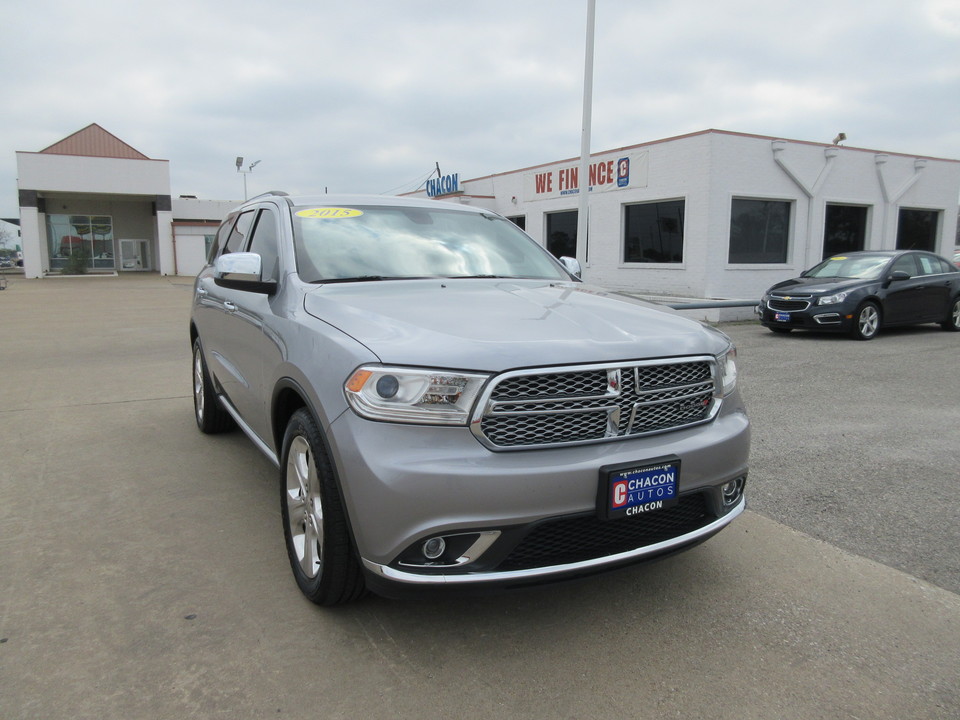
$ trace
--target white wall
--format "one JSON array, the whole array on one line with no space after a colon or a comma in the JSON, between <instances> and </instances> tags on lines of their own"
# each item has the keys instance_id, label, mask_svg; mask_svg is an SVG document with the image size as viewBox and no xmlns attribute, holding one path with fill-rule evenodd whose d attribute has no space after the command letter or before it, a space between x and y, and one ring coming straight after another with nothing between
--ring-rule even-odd
<instances>
[{"instance_id":1,"label":"white wall","mask_svg":"<svg viewBox=\"0 0 960 720\"><path fill-rule=\"evenodd\" d=\"M797 275L822 257L825 211L828 203L859 205L868 207L866 249L894 249L900 208L938 210L941 218L936 251L948 256L954 247L960 191L960 161L924 158L875 151L717 131L707 131L682 137L595 154L592 163L646 152L646 182L607 192L590 193L589 261L582 277L613 289L652 294L698 297L755 299L773 283ZM489 208L507 216L525 215L527 234L546 245L545 213L578 209L577 194L540 200L531 197L528 175L577 165L577 158L461 182L462 194L442 199ZM791 203L791 233L786 264L732 264L728 262L731 208L733 198L785 200ZM685 199L683 263L623 263L623 207L631 203Z\"/></svg>"},{"instance_id":2,"label":"white wall","mask_svg":"<svg viewBox=\"0 0 960 720\"><path fill-rule=\"evenodd\" d=\"M18 186L22 189L37 190L43 192L74 192L88 194L160 195L170 195L170 183L169 160L141 160L17 152Z\"/></svg>"}]
</instances>

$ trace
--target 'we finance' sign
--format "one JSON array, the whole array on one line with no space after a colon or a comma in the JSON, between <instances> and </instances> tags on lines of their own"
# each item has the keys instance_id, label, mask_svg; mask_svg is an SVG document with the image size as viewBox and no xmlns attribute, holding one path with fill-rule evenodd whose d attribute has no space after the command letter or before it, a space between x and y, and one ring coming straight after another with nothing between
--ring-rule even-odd
<instances>
[{"instance_id":1,"label":"'we finance' sign","mask_svg":"<svg viewBox=\"0 0 960 720\"><path fill-rule=\"evenodd\" d=\"M612 155L607 159L593 161L589 166L589 183L591 192L602 192L629 188L646 187L648 179L648 153L645 151L617 156ZM579 163L546 170L536 170L526 174L524 180L525 200L550 199L579 193Z\"/></svg>"}]
</instances>

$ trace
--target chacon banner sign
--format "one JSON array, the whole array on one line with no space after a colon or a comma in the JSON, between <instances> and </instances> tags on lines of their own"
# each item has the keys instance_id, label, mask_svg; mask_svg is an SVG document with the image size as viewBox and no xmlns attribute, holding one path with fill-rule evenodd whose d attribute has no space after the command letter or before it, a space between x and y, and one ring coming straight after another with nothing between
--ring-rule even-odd
<instances>
[{"instance_id":1,"label":"chacon banner sign","mask_svg":"<svg viewBox=\"0 0 960 720\"><path fill-rule=\"evenodd\" d=\"M589 166L589 183L591 192L603 192L631 188L646 187L648 180L648 152L642 151L593 161ZM579 162L557 168L533 171L525 175L524 180L525 200L541 200L579 194Z\"/></svg>"},{"instance_id":2,"label":"chacon banner sign","mask_svg":"<svg viewBox=\"0 0 960 720\"><path fill-rule=\"evenodd\" d=\"M428 180L426 187L428 196L432 198L445 195L456 193L460 191L458 174L452 174Z\"/></svg>"}]
</instances>

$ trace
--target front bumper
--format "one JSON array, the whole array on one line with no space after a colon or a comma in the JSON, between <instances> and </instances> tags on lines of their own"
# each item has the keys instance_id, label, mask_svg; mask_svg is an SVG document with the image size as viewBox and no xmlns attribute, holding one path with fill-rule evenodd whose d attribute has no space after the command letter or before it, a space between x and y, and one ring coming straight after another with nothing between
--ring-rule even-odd
<instances>
[{"instance_id":1,"label":"front bumper","mask_svg":"<svg viewBox=\"0 0 960 720\"><path fill-rule=\"evenodd\" d=\"M733 480L746 478L749 447L749 423L736 392L725 400L718 416L711 423L657 435L589 445L495 453L482 446L466 427L431 427L370 422L348 411L330 426L330 440L349 519L361 560L373 587L385 595L384 587L515 585L579 575L667 554L699 543L731 522L746 507L742 496L725 506L720 487ZM605 533L616 523L632 523L633 519L602 521L595 518L601 466L644 462L672 454L682 460L678 491L687 514L675 521L663 513L668 525L637 546L624 548L622 541L585 558L565 551L516 558L515 551L544 526L562 526L570 544L570 532ZM411 567L410 553L431 537L460 535L481 538L456 565Z\"/></svg>"},{"instance_id":2,"label":"front bumper","mask_svg":"<svg viewBox=\"0 0 960 720\"><path fill-rule=\"evenodd\" d=\"M746 499L742 496L739 501L719 518L691 532L662 541L630 550L579 561L531 568L511 570L436 574L423 574L376 563L364 559L363 563L372 587L387 595L402 593L401 587L405 586L413 591L426 587L441 587L455 589L493 586L505 588L518 587L550 581L580 577L638 562L660 558L692 547L708 539L728 525L746 509Z\"/></svg>"},{"instance_id":3,"label":"front bumper","mask_svg":"<svg viewBox=\"0 0 960 720\"><path fill-rule=\"evenodd\" d=\"M783 312L772 309L760 303L755 310L762 325L771 328L815 330L825 332L848 332L853 324L852 313L844 307L836 305L827 305L821 306L811 305L807 310Z\"/></svg>"}]
</instances>

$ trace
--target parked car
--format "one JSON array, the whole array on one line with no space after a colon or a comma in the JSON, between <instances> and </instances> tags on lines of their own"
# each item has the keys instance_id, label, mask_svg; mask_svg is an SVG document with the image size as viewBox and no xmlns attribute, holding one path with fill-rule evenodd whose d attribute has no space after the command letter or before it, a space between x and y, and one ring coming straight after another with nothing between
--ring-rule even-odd
<instances>
[{"instance_id":1,"label":"parked car","mask_svg":"<svg viewBox=\"0 0 960 720\"><path fill-rule=\"evenodd\" d=\"M860 340L871 340L882 327L937 322L946 330L960 331L960 270L946 259L928 252L912 251L856 252L830 257L795 278L774 285L763 296L757 310L761 323L776 333L784 333L799 329L847 333Z\"/></svg>"},{"instance_id":2,"label":"parked car","mask_svg":"<svg viewBox=\"0 0 960 720\"><path fill-rule=\"evenodd\" d=\"M744 510L750 427L738 390L734 347L723 333L675 313L582 283L575 259L559 262L508 220L492 212L438 201L369 197L296 198L274 193L253 199L230 214L217 232L210 263L197 276L190 324L195 418L200 431L214 434L238 425L279 470L279 491L285 541L293 574L304 595L320 605L350 601L368 589L393 597L420 589L511 587L589 574L687 549L721 530Z\"/></svg>"}]
</instances>

